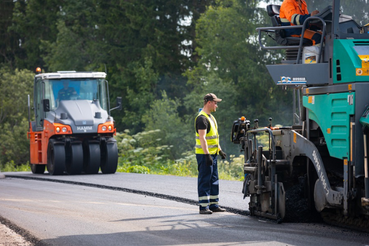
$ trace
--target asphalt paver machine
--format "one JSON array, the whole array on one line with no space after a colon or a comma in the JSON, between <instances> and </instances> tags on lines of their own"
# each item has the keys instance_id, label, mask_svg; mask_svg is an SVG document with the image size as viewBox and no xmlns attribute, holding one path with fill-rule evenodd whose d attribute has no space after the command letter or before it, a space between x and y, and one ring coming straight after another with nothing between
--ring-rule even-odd
<instances>
[{"instance_id":1,"label":"asphalt paver machine","mask_svg":"<svg viewBox=\"0 0 369 246\"><path fill-rule=\"evenodd\" d=\"M250 196L249 207L251 214L281 221L291 213L303 213L302 207L313 208L328 222L335 224L349 226L369 231L369 174L368 151L369 115L369 26L361 26L350 16L341 14L340 0L333 0L331 5L322 10L319 15L309 17L302 26L280 27L279 6L269 5L267 10L274 26L258 28L260 47L267 50L285 50L285 59L280 63L267 66L269 73L277 85L294 89L297 102L294 114L294 122L293 126L275 127L271 124L267 127L254 126L244 117L234 121L232 132L232 142L241 145L245 160L244 167L245 179L243 189L244 196ZM284 37L283 28L300 28L304 31L310 25L318 25L322 34L321 45L313 47L303 38ZM265 46L264 33L274 35L277 45ZM261 133L268 135L268 144L262 146L257 137ZM298 192L293 192L295 186L299 187Z\"/></svg>"}]
</instances>

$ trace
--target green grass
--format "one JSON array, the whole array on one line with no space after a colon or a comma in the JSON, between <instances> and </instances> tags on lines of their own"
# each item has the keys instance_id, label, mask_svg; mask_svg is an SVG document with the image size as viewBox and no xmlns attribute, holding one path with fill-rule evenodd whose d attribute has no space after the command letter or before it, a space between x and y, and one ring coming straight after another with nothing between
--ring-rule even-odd
<instances>
[{"instance_id":1,"label":"green grass","mask_svg":"<svg viewBox=\"0 0 369 246\"><path fill-rule=\"evenodd\" d=\"M175 161L171 160L167 160L166 162L152 163L145 163L130 161L132 162L124 162L124 158L120 158L119 161L117 172L136 173L150 174L165 175L182 176L191 177L197 177L198 173L197 168L197 163L196 159L195 154L191 154L187 158L181 159ZM223 180L243 180L243 158L240 157L230 156L230 160L222 160L218 159L218 166L219 178Z\"/></svg>"},{"instance_id":2,"label":"green grass","mask_svg":"<svg viewBox=\"0 0 369 246\"><path fill-rule=\"evenodd\" d=\"M1 166L1 172L30 172L31 170L29 163L25 164L17 165L12 161L7 163L6 164Z\"/></svg>"},{"instance_id":3,"label":"green grass","mask_svg":"<svg viewBox=\"0 0 369 246\"><path fill-rule=\"evenodd\" d=\"M171 175L176 176L197 177L197 163L195 155L191 155L186 159L181 159L176 161L170 160L162 160L161 162L151 163L143 163L138 160L136 163L133 158L130 163L125 163L123 158L119 158L117 172L130 173L154 174L159 175ZM242 169L243 165L240 157L231 156L229 161L225 161L218 159L218 164L219 178L223 180L243 180L243 171ZM1 167L1 172L30 172L31 169L29 164L16 165L12 162L6 164Z\"/></svg>"}]
</instances>

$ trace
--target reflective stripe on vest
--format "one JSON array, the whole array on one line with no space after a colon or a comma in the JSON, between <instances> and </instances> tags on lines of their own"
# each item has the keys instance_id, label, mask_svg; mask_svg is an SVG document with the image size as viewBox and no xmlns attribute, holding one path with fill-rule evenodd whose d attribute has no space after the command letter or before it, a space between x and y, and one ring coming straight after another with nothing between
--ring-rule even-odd
<instances>
[{"instance_id":1,"label":"reflective stripe on vest","mask_svg":"<svg viewBox=\"0 0 369 246\"><path fill-rule=\"evenodd\" d=\"M210 116L203 111L200 111L196 118L195 119L195 126L196 138L195 153L198 154L204 154L206 153L202 150L198 132L196 132L196 121L198 116L203 115L206 117L210 124L210 129L209 133L207 133L205 137L208 147L209 153L212 154L216 154L218 153L219 143L219 137L217 129L217 123L214 117L211 114Z\"/></svg>"}]
</instances>

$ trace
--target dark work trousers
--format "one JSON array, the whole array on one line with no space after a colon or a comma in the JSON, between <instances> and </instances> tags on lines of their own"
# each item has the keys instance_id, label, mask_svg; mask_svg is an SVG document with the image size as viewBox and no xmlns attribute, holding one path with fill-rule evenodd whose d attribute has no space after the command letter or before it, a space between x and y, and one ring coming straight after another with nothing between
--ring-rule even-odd
<instances>
[{"instance_id":1,"label":"dark work trousers","mask_svg":"<svg viewBox=\"0 0 369 246\"><path fill-rule=\"evenodd\" d=\"M218 207L219 196L219 183L218 174L217 159L217 155L211 155L213 159L213 164L214 165L210 166L206 164L205 154L196 154L198 165L198 190L199 202L200 210L204 210L208 208L212 209Z\"/></svg>"}]
</instances>

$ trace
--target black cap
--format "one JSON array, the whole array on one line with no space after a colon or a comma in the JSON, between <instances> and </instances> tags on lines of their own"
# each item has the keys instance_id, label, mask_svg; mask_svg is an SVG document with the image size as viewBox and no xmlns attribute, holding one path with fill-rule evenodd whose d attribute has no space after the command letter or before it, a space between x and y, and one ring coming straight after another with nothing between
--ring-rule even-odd
<instances>
[{"instance_id":1,"label":"black cap","mask_svg":"<svg viewBox=\"0 0 369 246\"><path fill-rule=\"evenodd\" d=\"M219 102L223 100L219 98L218 99L216 95L212 93L209 93L204 96L204 100L205 102L212 101Z\"/></svg>"}]
</instances>

